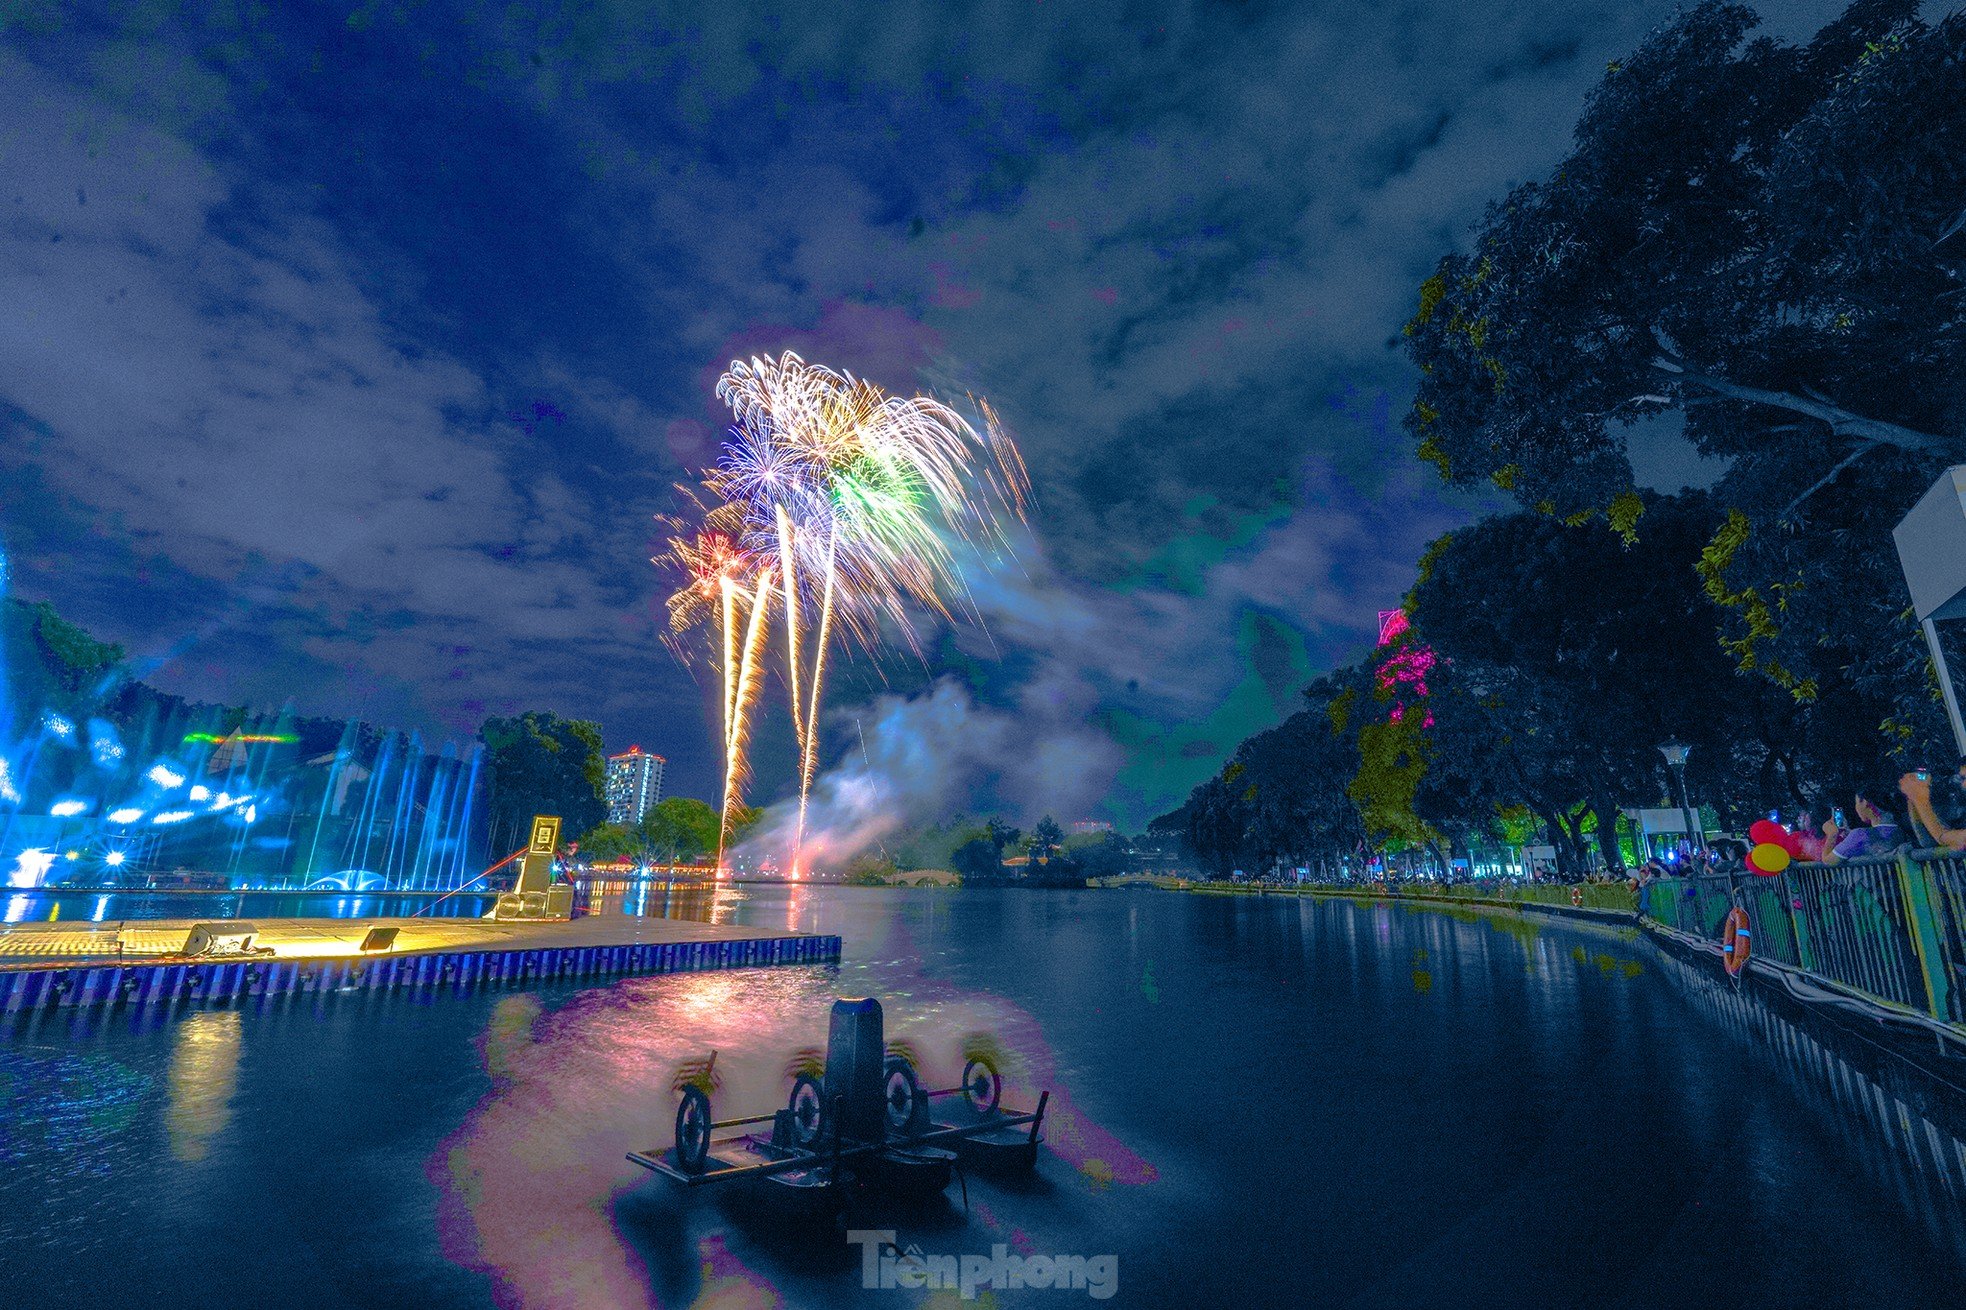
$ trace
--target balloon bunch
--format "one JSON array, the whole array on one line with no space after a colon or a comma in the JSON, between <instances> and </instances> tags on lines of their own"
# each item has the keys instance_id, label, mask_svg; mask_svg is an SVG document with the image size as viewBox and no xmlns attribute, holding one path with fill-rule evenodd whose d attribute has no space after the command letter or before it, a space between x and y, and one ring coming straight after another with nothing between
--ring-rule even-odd
<instances>
[{"instance_id":1,"label":"balloon bunch","mask_svg":"<svg viewBox=\"0 0 1966 1310\"><path fill-rule=\"evenodd\" d=\"M1748 837L1753 844L1746 857L1748 866L1756 873L1763 876L1774 876L1785 870L1792 861L1800 857L1802 852L1799 836L1774 820L1762 819L1749 826Z\"/></svg>"}]
</instances>

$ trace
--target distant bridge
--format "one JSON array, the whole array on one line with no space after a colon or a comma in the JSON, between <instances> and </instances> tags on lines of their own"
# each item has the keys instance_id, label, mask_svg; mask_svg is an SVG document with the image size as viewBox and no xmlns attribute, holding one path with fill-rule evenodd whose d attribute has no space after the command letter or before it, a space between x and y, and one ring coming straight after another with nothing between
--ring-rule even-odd
<instances>
[{"instance_id":1,"label":"distant bridge","mask_svg":"<svg viewBox=\"0 0 1966 1310\"><path fill-rule=\"evenodd\" d=\"M944 870L912 870L897 872L887 877L888 884L894 886L929 886L952 887L961 886L961 879L956 873Z\"/></svg>"},{"instance_id":2,"label":"distant bridge","mask_svg":"<svg viewBox=\"0 0 1966 1310\"><path fill-rule=\"evenodd\" d=\"M1191 880L1170 875L1136 873L1088 879L1088 887L1116 888L1149 886L1167 890L1185 890L1193 885Z\"/></svg>"}]
</instances>

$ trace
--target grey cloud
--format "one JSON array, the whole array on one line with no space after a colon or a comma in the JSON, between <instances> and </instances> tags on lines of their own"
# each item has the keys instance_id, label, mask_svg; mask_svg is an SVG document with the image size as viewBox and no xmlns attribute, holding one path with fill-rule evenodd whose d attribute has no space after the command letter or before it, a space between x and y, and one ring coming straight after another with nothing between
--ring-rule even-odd
<instances>
[{"instance_id":1,"label":"grey cloud","mask_svg":"<svg viewBox=\"0 0 1966 1310\"><path fill-rule=\"evenodd\" d=\"M803 23L744 6L656 5L597 11L579 33L544 10L473 25L440 8L423 17L454 68L593 172L549 217L641 317L565 337L608 345L595 359L452 331L422 298L427 254L360 210L328 214L256 137L259 64L225 74L150 41L63 51L39 67L0 52L0 93L16 125L0 222L0 392L35 421L11 426L0 464L39 466L65 514L115 525L115 552L167 554L201 615L262 560L280 580L252 613L301 653L254 685L302 679L322 710L409 706L439 647L473 652L426 694L446 724L526 694L664 739L680 782L708 755L702 693L653 646L662 580L649 565L651 520L720 420L706 385L727 352L823 345L896 390L922 380L991 397L1023 445L1040 482L1029 576L985 600L991 631L1032 676L970 710L1030 716L1096 779L1108 746L1073 733L1130 681L1168 718L1199 716L1240 672L1223 652L1247 611L1277 616L1319 653L1342 651L1406 587L1417 545L1477 506L1437 495L1398 437L1332 411L1327 399L1351 386L1401 407L1411 379L1385 349L1436 257L1503 188L1552 164L1598 71L1671 11L1670 2L1246 8L1006 3L947 18L917 6L866 6ZM1168 541L1229 537L1255 514L1274 520L1184 590L1140 577ZM569 419L526 431L505 420L518 393L548 394ZM1774 26L1794 36L1840 6L1785 5ZM144 121L103 114L91 83ZM395 41L386 23L350 41Z\"/></svg>"}]
</instances>

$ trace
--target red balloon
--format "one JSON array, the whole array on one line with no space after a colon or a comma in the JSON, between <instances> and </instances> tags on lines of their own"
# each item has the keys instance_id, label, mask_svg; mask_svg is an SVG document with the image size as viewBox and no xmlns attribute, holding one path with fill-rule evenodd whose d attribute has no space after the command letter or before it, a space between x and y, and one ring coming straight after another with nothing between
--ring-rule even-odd
<instances>
[{"instance_id":1,"label":"red balloon","mask_svg":"<svg viewBox=\"0 0 1966 1310\"><path fill-rule=\"evenodd\" d=\"M1788 852L1792 861L1802 858L1802 846L1800 834L1785 831L1775 844L1779 845Z\"/></svg>"},{"instance_id":2,"label":"red balloon","mask_svg":"<svg viewBox=\"0 0 1966 1310\"><path fill-rule=\"evenodd\" d=\"M1780 824L1768 819L1762 819L1751 824L1748 830L1748 835L1751 842L1757 845L1764 844L1779 844L1785 830Z\"/></svg>"}]
</instances>

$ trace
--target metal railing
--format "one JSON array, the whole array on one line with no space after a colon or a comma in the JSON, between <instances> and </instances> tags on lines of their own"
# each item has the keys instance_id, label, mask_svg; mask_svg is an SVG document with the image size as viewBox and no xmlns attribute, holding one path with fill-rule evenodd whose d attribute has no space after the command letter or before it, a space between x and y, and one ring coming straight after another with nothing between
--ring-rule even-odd
<instances>
[{"instance_id":1,"label":"metal railing","mask_svg":"<svg viewBox=\"0 0 1966 1310\"><path fill-rule=\"evenodd\" d=\"M1187 889L1206 893L1254 895L1339 895L1399 898L1417 901L1457 901L1492 904L1534 904L1565 908L1576 908L1632 914L1637 910L1637 897L1630 882L1623 880L1574 884L1534 883L1488 880L1447 885L1429 882L1409 882L1390 885L1379 882L1281 884L1202 882L1181 885Z\"/></svg>"},{"instance_id":2,"label":"metal railing","mask_svg":"<svg viewBox=\"0 0 1966 1310\"><path fill-rule=\"evenodd\" d=\"M1723 874L1658 880L1639 889L1641 916L1704 941L1719 941L1728 910L1737 902L1746 910L1751 928L1752 956L1792 966L1897 1009L1957 1024L1966 1017L1966 859L1952 852L1910 852L1827 864L1797 864L1777 875Z\"/></svg>"}]
</instances>

